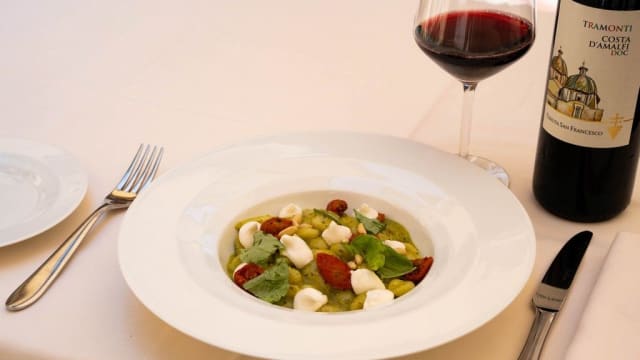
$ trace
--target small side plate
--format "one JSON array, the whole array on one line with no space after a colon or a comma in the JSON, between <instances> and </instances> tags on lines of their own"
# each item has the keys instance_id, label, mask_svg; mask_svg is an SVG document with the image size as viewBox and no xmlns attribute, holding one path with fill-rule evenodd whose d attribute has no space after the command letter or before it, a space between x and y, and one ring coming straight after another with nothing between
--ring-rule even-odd
<instances>
[{"instance_id":1,"label":"small side plate","mask_svg":"<svg viewBox=\"0 0 640 360\"><path fill-rule=\"evenodd\" d=\"M68 216L80 203L87 191L88 176L77 160L62 149L53 146L20 139L0 138L0 247L16 243L35 236L57 224Z\"/></svg>"}]
</instances>

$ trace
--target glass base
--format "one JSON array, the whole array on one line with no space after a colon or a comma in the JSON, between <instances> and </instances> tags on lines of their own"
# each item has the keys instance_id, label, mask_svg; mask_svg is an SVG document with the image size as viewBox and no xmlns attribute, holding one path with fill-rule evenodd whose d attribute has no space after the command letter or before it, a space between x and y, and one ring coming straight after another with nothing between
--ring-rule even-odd
<instances>
[{"instance_id":1,"label":"glass base","mask_svg":"<svg viewBox=\"0 0 640 360\"><path fill-rule=\"evenodd\" d=\"M483 169L487 172L495 177L506 186L509 187L510 183L510 179L508 174L504 168L491 160L473 155L468 155L463 157L470 162Z\"/></svg>"}]
</instances>

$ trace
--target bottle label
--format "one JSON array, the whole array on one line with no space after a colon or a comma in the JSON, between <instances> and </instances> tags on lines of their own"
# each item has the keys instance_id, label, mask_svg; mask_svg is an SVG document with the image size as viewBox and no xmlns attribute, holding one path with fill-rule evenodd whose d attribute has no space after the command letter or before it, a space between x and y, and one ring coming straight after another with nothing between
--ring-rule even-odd
<instances>
[{"instance_id":1,"label":"bottle label","mask_svg":"<svg viewBox=\"0 0 640 360\"><path fill-rule=\"evenodd\" d=\"M565 142L585 147L596 148L610 148L624 146L629 144L633 120L640 83L640 11L613 11L588 7L570 0L560 0L552 58L550 62L545 104L543 114L542 126L551 135Z\"/></svg>"}]
</instances>

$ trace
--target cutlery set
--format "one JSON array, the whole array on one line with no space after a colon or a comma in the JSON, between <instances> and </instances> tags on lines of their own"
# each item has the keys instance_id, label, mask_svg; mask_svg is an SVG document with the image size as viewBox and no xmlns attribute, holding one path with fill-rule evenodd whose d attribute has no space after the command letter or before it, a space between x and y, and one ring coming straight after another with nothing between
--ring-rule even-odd
<instances>
[{"instance_id":1,"label":"cutlery set","mask_svg":"<svg viewBox=\"0 0 640 360\"><path fill-rule=\"evenodd\" d=\"M41 297L60 274L76 251L78 247L104 213L112 210L128 208L140 191L147 187L155 177L163 154L163 148L154 146L152 150L149 145L140 145L133 159L121 179L112 191L106 195L102 204L88 216L74 232L56 249L52 255L8 297L5 304L7 309L11 311L19 311L31 305Z\"/></svg>"}]
</instances>

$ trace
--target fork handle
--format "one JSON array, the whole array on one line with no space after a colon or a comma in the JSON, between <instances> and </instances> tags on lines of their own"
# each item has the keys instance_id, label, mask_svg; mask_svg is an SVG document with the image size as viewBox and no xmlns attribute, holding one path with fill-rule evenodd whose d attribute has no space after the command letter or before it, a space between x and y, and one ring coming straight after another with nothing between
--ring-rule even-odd
<instances>
[{"instance_id":1,"label":"fork handle","mask_svg":"<svg viewBox=\"0 0 640 360\"><path fill-rule=\"evenodd\" d=\"M86 218L81 224L48 258L45 262L14 291L7 299L5 304L7 309L11 311L19 311L29 306L38 300L46 291L62 271L77 249L80 244L96 223L102 214L119 206L109 203L103 203Z\"/></svg>"}]
</instances>

